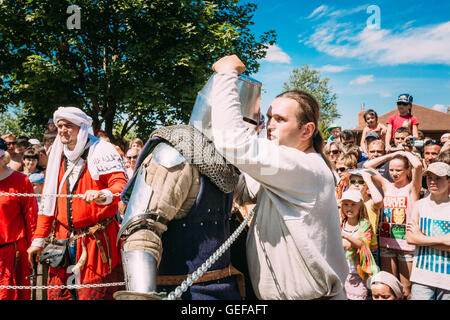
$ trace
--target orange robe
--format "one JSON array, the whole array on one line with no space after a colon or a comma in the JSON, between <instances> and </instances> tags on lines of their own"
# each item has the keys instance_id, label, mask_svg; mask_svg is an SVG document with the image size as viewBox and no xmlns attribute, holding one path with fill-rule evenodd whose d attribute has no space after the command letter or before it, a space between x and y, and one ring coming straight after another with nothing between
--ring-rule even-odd
<instances>
[{"instance_id":1,"label":"orange robe","mask_svg":"<svg viewBox=\"0 0 450 320\"><path fill-rule=\"evenodd\" d=\"M54 236L58 239L69 239L70 229L90 227L107 218L115 216L118 210L119 197L114 197L113 202L107 205L100 205L94 202L88 204L80 198L57 198L55 216L39 215L35 238L45 238L50 234L54 218L57 220ZM107 226L105 230L96 233L107 256L107 262L102 261L100 252L94 236L88 235L77 240L76 255L78 261L82 253L82 241L87 249L87 259L81 270L79 282L83 284L123 282L123 275L121 262L120 247L116 243L119 226L115 218ZM108 189L114 194L122 191L127 182L124 172L114 172L98 176L100 180L94 180L90 174L86 160L72 194L83 194L88 190L97 190ZM114 292L124 288L118 287L101 287L99 288L80 288L76 293L67 289L50 289L48 293L49 299L71 299L88 300L111 299ZM75 284L74 278L71 273L67 273L67 268L55 268L49 267L49 285L62 285ZM58 189L65 172L63 157L61 163L58 181ZM67 194L67 178L60 193Z\"/></svg>"},{"instance_id":2,"label":"orange robe","mask_svg":"<svg viewBox=\"0 0 450 320\"><path fill-rule=\"evenodd\" d=\"M26 286L30 286L30 279L25 277L30 276L31 272L30 265L28 261L27 249L31 243L31 239L36 226L38 208L36 198L32 197L0 196L0 285ZM0 181L0 193L34 193L33 187L29 180L25 175L18 172L13 172L10 176ZM0 300L30 300L31 296L31 291L22 289L18 290L14 290L0 289Z\"/></svg>"}]
</instances>

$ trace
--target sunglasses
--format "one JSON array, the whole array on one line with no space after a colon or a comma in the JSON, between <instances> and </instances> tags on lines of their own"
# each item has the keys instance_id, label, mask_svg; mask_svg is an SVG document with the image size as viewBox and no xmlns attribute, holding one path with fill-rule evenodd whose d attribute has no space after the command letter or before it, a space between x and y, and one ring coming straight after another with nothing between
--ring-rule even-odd
<instances>
[{"instance_id":1,"label":"sunglasses","mask_svg":"<svg viewBox=\"0 0 450 320\"><path fill-rule=\"evenodd\" d=\"M18 143L16 142L8 142L5 144L9 146L10 145L15 145Z\"/></svg>"},{"instance_id":2,"label":"sunglasses","mask_svg":"<svg viewBox=\"0 0 450 320\"><path fill-rule=\"evenodd\" d=\"M430 145L428 144L438 145L442 147L443 145L440 141L436 140L429 140L425 142L424 145L425 146Z\"/></svg>"},{"instance_id":3,"label":"sunglasses","mask_svg":"<svg viewBox=\"0 0 450 320\"><path fill-rule=\"evenodd\" d=\"M365 181L363 180L350 180L350 184L355 184L364 185L365 183Z\"/></svg>"},{"instance_id":4,"label":"sunglasses","mask_svg":"<svg viewBox=\"0 0 450 320\"><path fill-rule=\"evenodd\" d=\"M340 167L336 169L340 172L343 172L347 170L347 167Z\"/></svg>"},{"instance_id":5,"label":"sunglasses","mask_svg":"<svg viewBox=\"0 0 450 320\"><path fill-rule=\"evenodd\" d=\"M410 104L408 103L402 102L398 102L397 105L400 106L398 105L403 106L407 106Z\"/></svg>"},{"instance_id":6,"label":"sunglasses","mask_svg":"<svg viewBox=\"0 0 450 320\"><path fill-rule=\"evenodd\" d=\"M335 155L339 154L341 152L338 150L333 150L331 151L329 152Z\"/></svg>"},{"instance_id":7,"label":"sunglasses","mask_svg":"<svg viewBox=\"0 0 450 320\"><path fill-rule=\"evenodd\" d=\"M136 159L138 158L137 154L136 156L129 156L125 157L129 160Z\"/></svg>"}]
</instances>

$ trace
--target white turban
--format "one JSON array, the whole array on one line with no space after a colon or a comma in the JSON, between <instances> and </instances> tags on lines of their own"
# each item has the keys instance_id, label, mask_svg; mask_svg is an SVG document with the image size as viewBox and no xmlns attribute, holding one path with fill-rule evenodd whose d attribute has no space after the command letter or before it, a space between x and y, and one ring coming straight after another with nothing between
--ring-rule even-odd
<instances>
[{"instance_id":1,"label":"white turban","mask_svg":"<svg viewBox=\"0 0 450 320\"><path fill-rule=\"evenodd\" d=\"M404 288L402 284L395 276L390 273L384 271L380 271L371 278L371 286L372 286L377 283L382 283L390 287L392 290L397 299L402 299L404 295Z\"/></svg>"},{"instance_id":2,"label":"white turban","mask_svg":"<svg viewBox=\"0 0 450 320\"><path fill-rule=\"evenodd\" d=\"M57 135L51 149L47 166L46 179L43 190L43 194L41 210L44 215L53 215L55 209L56 201L56 197L45 197L46 194L54 194L59 193L57 189L62 153L71 161L76 161L82 154L85 149L89 134L88 131L92 124L92 118L79 109L74 107L60 107L54 112L53 119L56 126L60 120L66 120L80 127L77 137L77 142L75 147L73 150L69 150L66 145L63 145L58 134ZM64 182L64 179L61 184Z\"/></svg>"}]
</instances>

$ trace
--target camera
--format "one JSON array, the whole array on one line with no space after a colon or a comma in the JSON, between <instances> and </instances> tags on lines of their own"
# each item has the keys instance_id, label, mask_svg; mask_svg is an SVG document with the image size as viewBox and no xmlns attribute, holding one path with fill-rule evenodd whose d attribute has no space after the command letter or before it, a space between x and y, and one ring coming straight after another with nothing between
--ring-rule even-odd
<instances>
[{"instance_id":1,"label":"camera","mask_svg":"<svg viewBox=\"0 0 450 320\"><path fill-rule=\"evenodd\" d=\"M417 138L413 137L409 137L411 138L407 138L405 141L406 146L411 147L422 148L424 145L424 141L422 140L417 140Z\"/></svg>"}]
</instances>

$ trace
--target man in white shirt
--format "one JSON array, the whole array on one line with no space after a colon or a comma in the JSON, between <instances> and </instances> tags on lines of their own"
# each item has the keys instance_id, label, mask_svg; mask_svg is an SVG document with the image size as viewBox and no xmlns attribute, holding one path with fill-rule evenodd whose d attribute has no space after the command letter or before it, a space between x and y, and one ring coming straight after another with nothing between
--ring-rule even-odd
<instances>
[{"instance_id":1,"label":"man in white shirt","mask_svg":"<svg viewBox=\"0 0 450 320\"><path fill-rule=\"evenodd\" d=\"M255 125L254 131L243 119L238 88L238 75L244 71L245 67L237 56L228 56L221 59L212 66L217 73L214 77L211 102L211 120L214 144L227 160L247 175L259 183L257 194L256 215L253 219L247 240L247 258L253 287L259 299L346 299L343 285L348 272L341 236L337 204L334 191L335 185L333 175L328 162L322 151L324 141L318 129L320 107L315 98L305 92L293 91L282 94L273 101L268 111L267 139L258 138Z\"/></svg>"}]
</instances>

